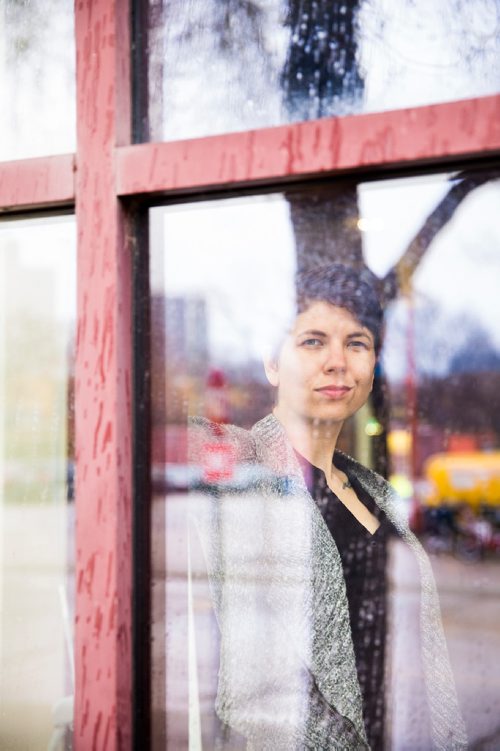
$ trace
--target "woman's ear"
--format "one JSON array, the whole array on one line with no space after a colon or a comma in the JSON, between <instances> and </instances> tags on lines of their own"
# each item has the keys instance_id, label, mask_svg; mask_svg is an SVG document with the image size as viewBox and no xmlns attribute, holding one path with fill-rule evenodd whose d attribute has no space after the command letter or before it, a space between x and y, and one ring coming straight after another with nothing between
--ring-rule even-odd
<instances>
[{"instance_id":1,"label":"woman's ear","mask_svg":"<svg viewBox=\"0 0 500 751\"><path fill-rule=\"evenodd\" d=\"M278 364L275 358L269 357L270 358L265 358L263 362L266 376L270 384L276 388L279 384L279 371Z\"/></svg>"}]
</instances>

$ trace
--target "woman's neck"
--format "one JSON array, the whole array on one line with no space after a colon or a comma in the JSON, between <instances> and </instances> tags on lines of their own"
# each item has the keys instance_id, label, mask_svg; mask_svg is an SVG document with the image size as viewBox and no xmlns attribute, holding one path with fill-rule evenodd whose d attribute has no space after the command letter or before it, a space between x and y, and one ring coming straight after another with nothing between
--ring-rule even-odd
<instances>
[{"instance_id":1,"label":"woman's neck","mask_svg":"<svg viewBox=\"0 0 500 751\"><path fill-rule=\"evenodd\" d=\"M314 466L322 470L328 479L330 476L333 456L340 431L342 427L342 422L321 421L316 419L306 418L295 415L291 415L283 410L278 405L272 412L281 423L293 448Z\"/></svg>"}]
</instances>

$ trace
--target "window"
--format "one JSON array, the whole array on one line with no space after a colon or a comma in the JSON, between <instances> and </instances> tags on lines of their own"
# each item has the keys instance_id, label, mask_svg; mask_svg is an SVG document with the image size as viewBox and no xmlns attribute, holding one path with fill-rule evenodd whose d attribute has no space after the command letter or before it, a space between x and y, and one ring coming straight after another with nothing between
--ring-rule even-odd
<instances>
[{"instance_id":1,"label":"window","mask_svg":"<svg viewBox=\"0 0 500 751\"><path fill-rule=\"evenodd\" d=\"M74 19L71 4L64 0L55 0L21 3L14 0L6 0L2 7L2 19L0 27L0 45L1 53L0 72L4 102L2 121L0 127L0 159L7 160L34 157L74 151L76 139L75 116L75 72ZM36 114L37 128L33 128L33 118Z\"/></svg>"},{"instance_id":2,"label":"window","mask_svg":"<svg viewBox=\"0 0 500 751\"><path fill-rule=\"evenodd\" d=\"M497 280L500 257L500 234L492 207L498 199L499 175L471 172L314 186L272 193L154 208L150 210L152 363L152 602L152 665L155 748L183 748L194 742L205 748L239 748L256 717L265 725L265 703L278 707L278 686L272 669L282 670L293 634L293 606L288 589L296 576L293 541L287 537L286 587L273 579L277 563L266 543L279 549L279 537L269 537L272 522L265 504L278 504L266 491L270 469L263 458L256 462L233 440L229 424L248 431L269 415L277 400L265 372L266 361L278 351L294 316L297 271L324 269L340 261L352 268L367 267L375 274L385 305L385 341L369 402L344 424L336 447L389 478L397 491L399 508L431 555L458 694L471 739L492 735L495 693L488 690L496 646L486 633L488 618L470 621L479 593L473 577L481 575L479 602L487 610L495 575L491 564L497 525L495 495L499 449L497 392L500 375ZM420 586L414 555L396 534L390 539L387 571L387 612L383 627L370 636L373 651L382 640L392 679L384 684L385 698L377 708L385 722L385 747L399 748L406 743L430 748L431 742L420 642ZM270 597L278 601L291 621L279 624L283 643L273 641ZM306 691L306 675L289 673L299 695ZM245 684L245 717L238 719L239 682ZM286 536L287 513L278 506L279 530ZM308 629L296 649L314 650ZM200 417L209 421L200 442L196 432ZM224 691L229 691L233 714L221 704ZM480 654L469 650L470 641L481 644ZM230 625L237 620L238 640ZM270 734L281 732L269 721ZM259 684L261 696L251 693Z\"/></svg>"},{"instance_id":3,"label":"window","mask_svg":"<svg viewBox=\"0 0 500 751\"><path fill-rule=\"evenodd\" d=\"M367 261L379 276L377 238L384 235L365 208L378 198L386 207L401 190L417 205L437 210L447 189L454 207L468 182L463 173L486 168L487 184L477 184L426 250L413 282L411 302L396 299L386 347L409 341L407 358L415 357L415 382L398 387L405 363L393 363L388 415L366 412L346 437L364 456L407 478L409 466L421 468L440 424L444 432L434 448L468 446L476 452L496 447L488 429L496 407L483 408L495 371L497 341L485 322L493 276L472 275L470 258L480 251L488 270L496 265L496 228L486 219L500 145L497 84L497 13L494 2L447 2L440 16L429 3L404 3L404 34L398 31L403 13L382 2L344 3L347 19L334 18L336 38L324 37L323 18L293 16L294 2L204 3L203 25L186 27L184 3L95 2L75 4L73 33L68 3L45 3L43 18L37 5L8 2L2 13L3 73L6 102L0 168L0 209L7 231L23 233L8 220L38 221L42 215L75 211L77 247L77 341L74 380L75 408L75 689L74 736L77 747L148 748L177 727L185 734L190 681L183 677L182 694L165 727L165 694L158 693L186 663L168 664L170 651L156 659L162 641L164 589L156 564L173 561L162 554L161 502L152 501L151 484L165 482L164 461L173 446L154 442L189 406L197 384L186 379L175 400L158 409L158 388L168 395L182 358L164 375L151 368L152 358L172 350L178 331L158 326L166 315L190 332L188 374L203 368L202 353L211 358L213 342L202 321L211 311L199 301L185 306L186 289L171 289L168 265L180 262L180 237L167 234L181 220L207 227L203 242L215 252L214 233L202 219L243 211L276 211L280 250L292 270L290 209L296 196L322 195L320 214L331 218L337 212L328 208L328 191L350 194L346 209L370 228L359 228ZM447 238L474 225L480 211L485 243L464 249L459 264L481 288L483 304L464 326L460 310L439 312L429 307L436 294L429 279L449 265ZM46 367L44 393L59 393L60 423L52 477L59 478L63 460L61 437L67 409L61 393L70 362L59 348ZM317 55L326 40L340 43L343 34L349 35L337 65L346 76L334 92L322 73L332 61L327 50L318 68L298 54ZM455 630L456 599L451 591L441 596L454 670L460 676L463 643ZM458 416L444 396L472 392L483 399L481 408ZM437 324L431 341L421 342L427 320L452 321L457 338L443 343ZM26 310L36 308L44 291L42 272L32 294L30 273L21 297ZM36 267L64 268L36 238ZM490 729L480 710L468 724L469 735L478 740ZM239 403L240 419L247 408L262 413L270 393L265 386L257 400ZM389 234L383 256L391 267L404 241ZM479 549L466 531L457 554L474 559ZM179 624L187 615L187 578L181 574ZM52 550L64 579L64 530ZM429 495L433 484L442 489L431 466L418 492ZM431 420L432 436L409 419L420 410ZM13 451L10 434L2 460L3 484ZM435 563L439 579L453 556L445 550ZM489 659L480 634L474 648L480 666ZM59 667L67 658L55 626L54 643ZM24 361L35 379L38 365L33 346ZM240 350L241 357L254 357L253 333ZM443 536L430 529L430 548L443 549ZM76 139L71 104L75 57ZM446 367L456 374L440 400ZM200 702L200 733L212 699ZM60 500L58 524L74 509ZM423 68L420 56L438 66L436 76ZM403 189L382 181L407 175ZM16 403L10 392L4 419L10 419ZM489 701L486 693L476 692L470 706ZM476 562L463 575L475 587ZM212 378L212 391L221 380L232 385L225 372ZM29 421L25 397L16 419ZM424 181L414 194L409 174ZM156 627L150 656L150 612ZM480 606L490 610L489 593L483 592ZM152 265L164 253L164 260L149 273L149 245ZM196 582L193 603L205 602ZM235 326L239 318L231 313L221 320ZM44 502L41 485L28 490ZM319 15L331 4L311 3ZM56 339L69 330L58 320ZM447 364L434 369L434 352ZM401 225L413 220L401 207ZM392 428L387 442L378 427ZM71 696L71 684L64 684L63 696ZM245 260L249 279L256 268ZM8 363L1 378L11 379ZM34 322L42 326L44 309Z\"/></svg>"},{"instance_id":4,"label":"window","mask_svg":"<svg viewBox=\"0 0 500 751\"><path fill-rule=\"evenodd\" d=\"M396 7L386 0L347 0L343 2L283 0L220 3L214 0L191 3L169 0L162 5L152 0L148 4L148 110L151 140L190 138L326 117L417 106L498 92L499 9L495 2L447 0L438 4L425 0L405 0Z\"/></svg>"}]
</instances>

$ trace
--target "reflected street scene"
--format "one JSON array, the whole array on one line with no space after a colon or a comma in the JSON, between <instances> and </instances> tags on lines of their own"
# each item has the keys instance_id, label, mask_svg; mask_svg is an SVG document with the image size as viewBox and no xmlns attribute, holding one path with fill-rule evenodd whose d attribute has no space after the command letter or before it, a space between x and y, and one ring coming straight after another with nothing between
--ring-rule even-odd
<instances>
[{"instance_id":1,"label":"reflected street scene","mask_svg":"<svg viewBox=\"0 0 500 751\"><path fill-rule=\"evenodd\" d=\"M497 219L500 179L496 173L469 171L357 183L326 184L274 193L150 209L152 360L152 695L154 748L218 749L365 748L370 749L495 748L500 744L498 658L500 535L500 225Z\"/></svg>"},{"instance_id":2,"label":"reflected street scene","mask_svg":"<svg viewBox=\"0 0 500 751\"><path fill-rule=\"evenodd\" d=\"M75 559L74 544L74 358L76 306L76 230L72 216L2 222L0 228L0 748L18 751L70 748L74 689L73 639Z\"/></svg>"}]
</instances>

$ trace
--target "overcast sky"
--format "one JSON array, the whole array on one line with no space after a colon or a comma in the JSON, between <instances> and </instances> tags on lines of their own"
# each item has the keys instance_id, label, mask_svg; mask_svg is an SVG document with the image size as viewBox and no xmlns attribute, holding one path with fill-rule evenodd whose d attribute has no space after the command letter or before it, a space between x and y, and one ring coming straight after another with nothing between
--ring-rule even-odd
<instances>
[{"instance_id":1,"label":"overcast sky","mask_svg":"<svg viewBox=\"0 0 500 751\"><path fill-rule=\"evenodd\" d=\"M278 194L274 195L156 209L152 211L153 275L153 290L171 295L199 296L208 300L210 345L225 359L237 361L258 356L290 317L293 306L293 276L295 269L295 253L288 203ZM498 181L478 189L466 198L446 227L437 235L415 275L415 302L417 306L435 304L441 308L444 321L463 313L478 320L500 349L500 296L497 289L500 276L500 228L495 207L500 205L500 187ZM379 276L383 276L401 256L425 219L450 188L444 175L364 184L359 187L359 205L364 228L363 247L366 263ZM403 365L394 353L387 365L394 377L400 377Z\"/></svg>"}]
</instances>

